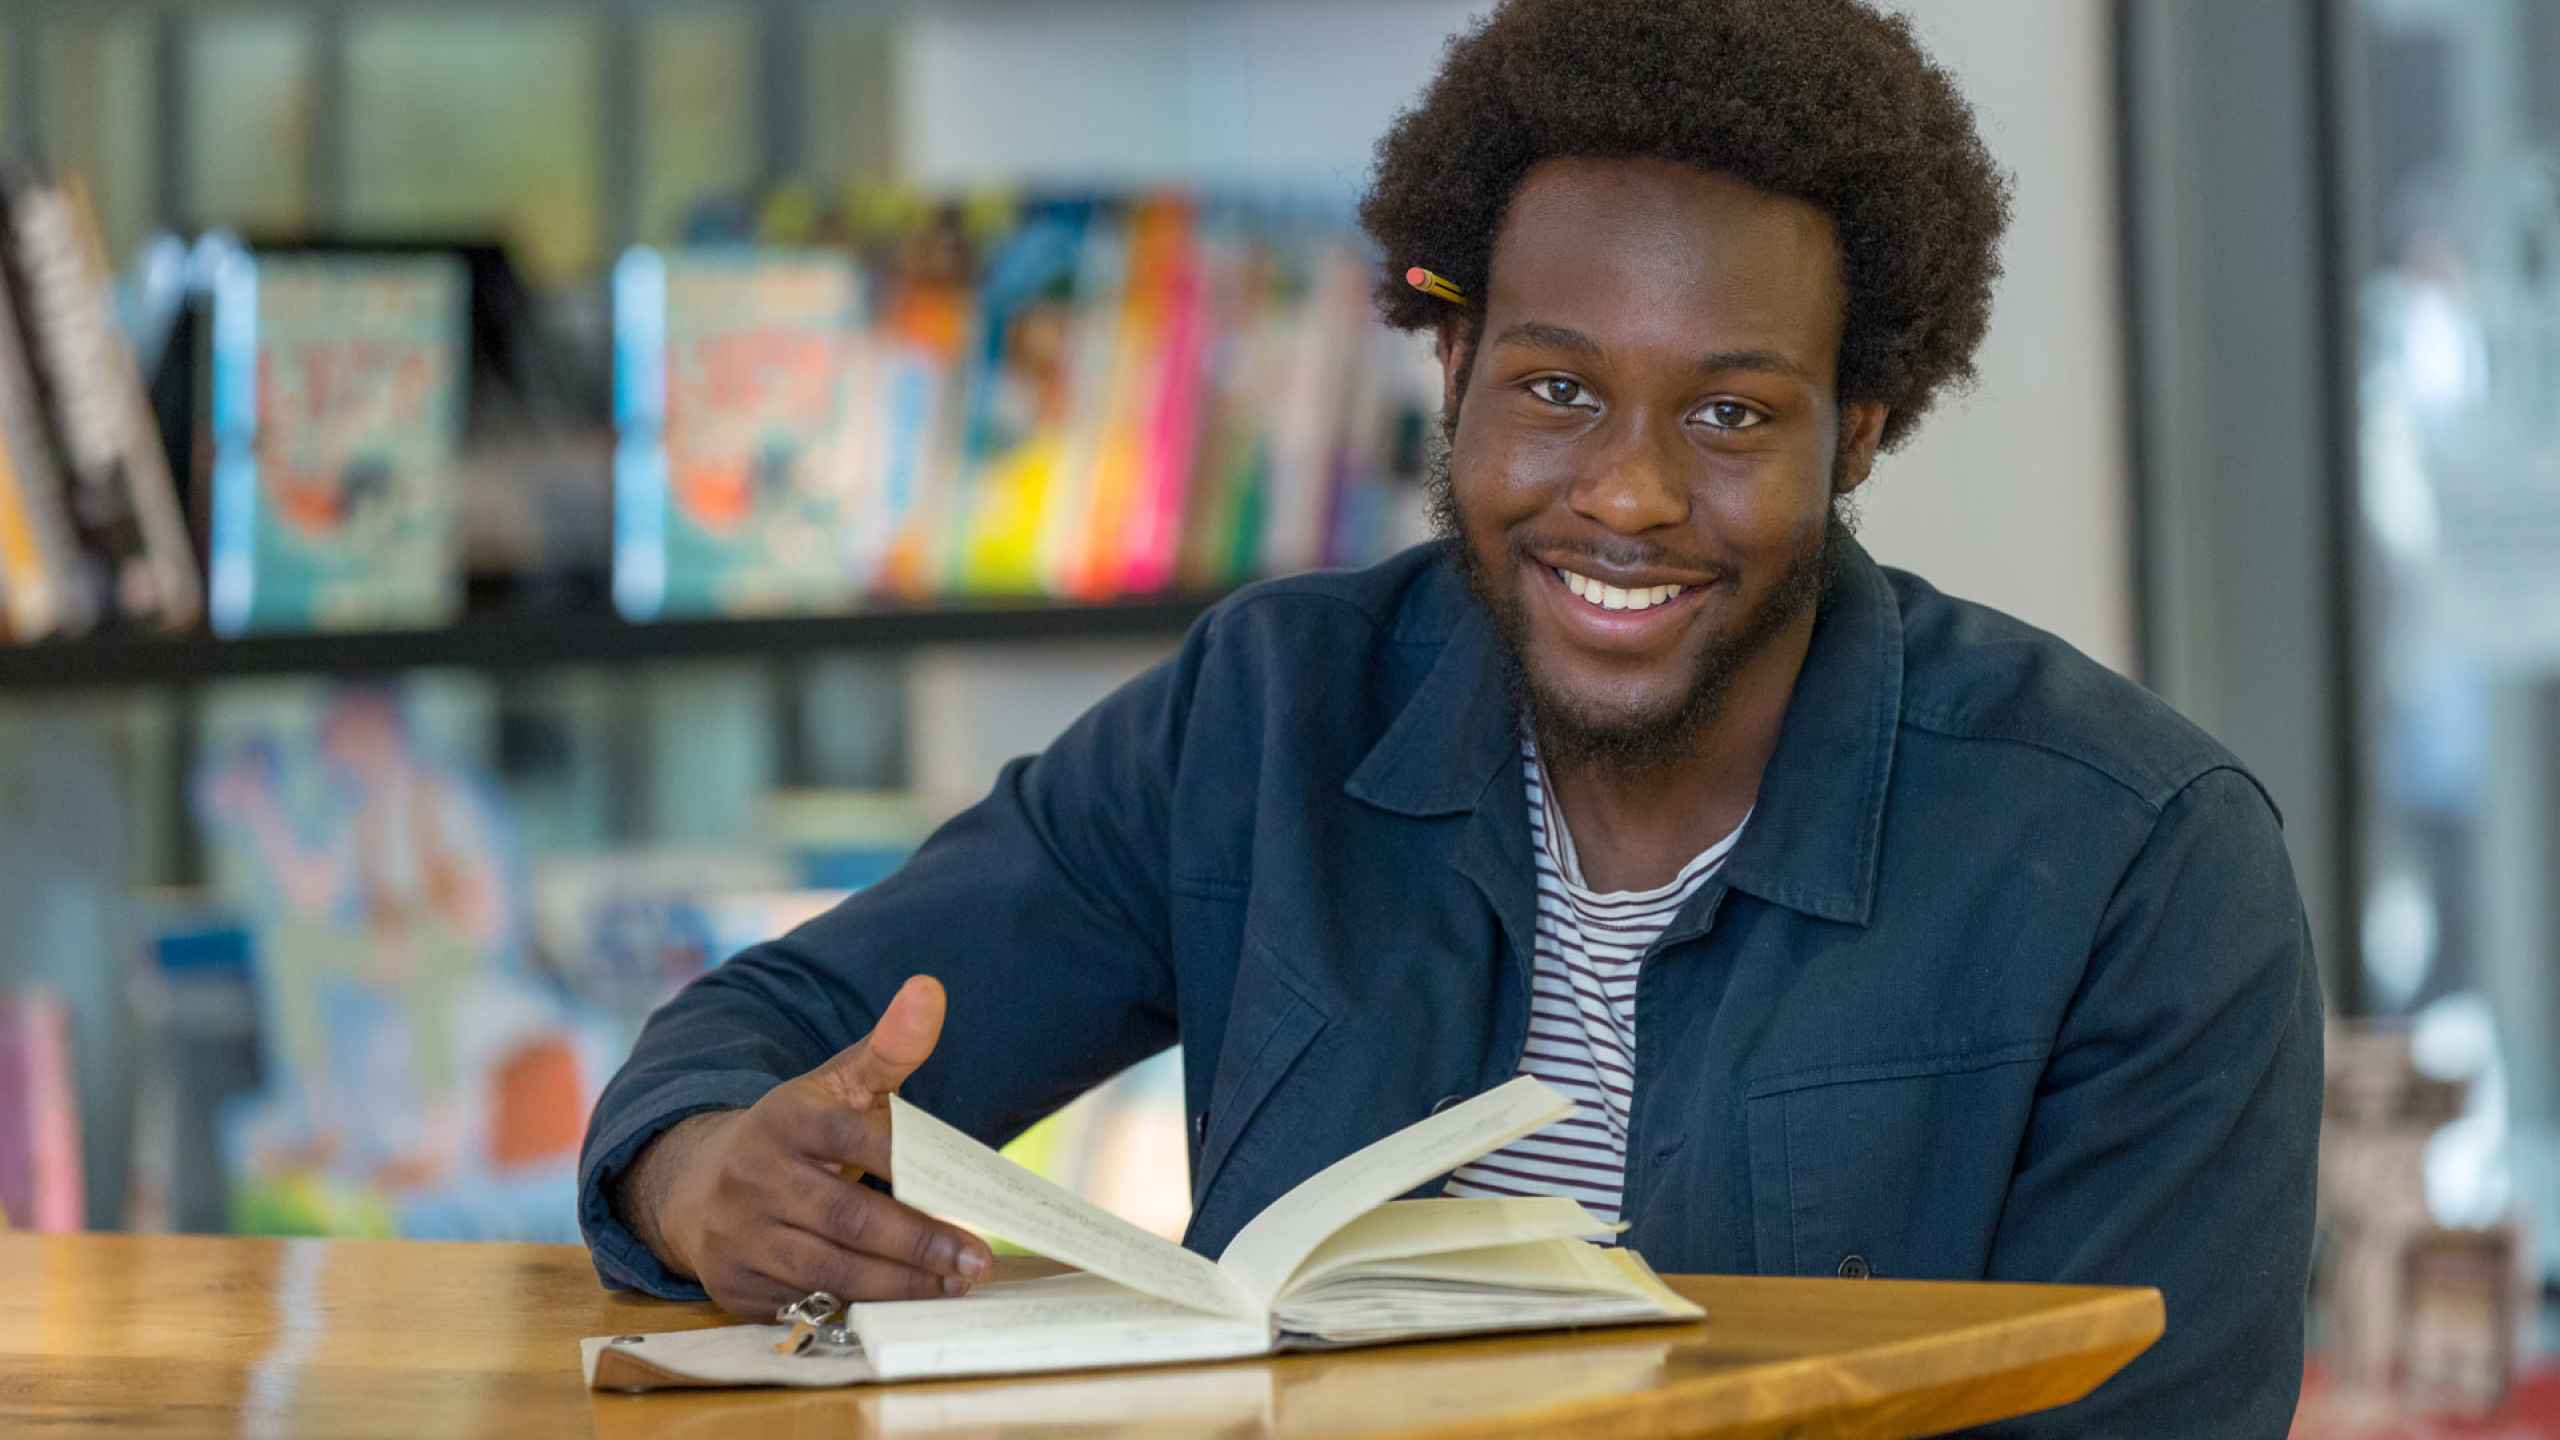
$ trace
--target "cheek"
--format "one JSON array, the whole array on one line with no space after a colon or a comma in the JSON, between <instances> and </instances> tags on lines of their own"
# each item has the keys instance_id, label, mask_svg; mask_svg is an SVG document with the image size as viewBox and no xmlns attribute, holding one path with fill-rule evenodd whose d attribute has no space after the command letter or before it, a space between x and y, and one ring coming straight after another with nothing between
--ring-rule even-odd
<instances>
[{"instance_id":1,"label":"cheek","mask_svg":"<svg viewBox=\"0 0 2560 1440\"><path fill-rule=\"evenodd\" d=\"M1819 471L1793 459L1775 457L1755 462L1731 460L1710 464L1697 491L1697 504L1709 524L1731 545L1742 550L1792 550L1810 529L1822 526L1829 502L1828 482L1813 478Z\"/></svg>"},{"instance_id":2,"label":"cheek","mask_svg":"<svg viewBox=\"0 0 2560 1440\"><path fill-rule=\"evenodd\" d=\"M1469 531L1479 536L1508 527L1536 509L1534 484L1524 484L1516 453L1495 443L1491 434L1470 434L1468 424L1463 418L1451 454L1451 481L1458 510Z\"/></svg>"},{"instance_id":3,"label":"cheek","mask_svg":"<svg viewBox=\"0 0 2560 1440\"><path fill-rule=\"evenodd\" d=\"M1461 510L1473 523L1507 525L1532 516L1546 508L1576 473L1571 441L1503 425L1490 398L1473 403L1463 412L1452 444L1452 477Z\"/></svg>"}]
</instances>

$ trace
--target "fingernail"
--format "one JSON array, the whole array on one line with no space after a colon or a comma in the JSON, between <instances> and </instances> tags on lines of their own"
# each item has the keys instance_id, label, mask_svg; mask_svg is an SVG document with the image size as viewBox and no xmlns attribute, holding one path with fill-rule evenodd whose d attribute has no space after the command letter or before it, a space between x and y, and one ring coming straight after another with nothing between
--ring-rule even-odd
<instances>
[{"instance_id":1,"label":"fingernail","mask_svg":"<svg viewBox=\"0 0 2560 1440\"><path fill-rule=\"evenodd\" d=\"M989 1259L985 1254L974 1248L967 1248L962 1250L957 1262L958 1268L962 1275L973 1281L982 1276L989 1267Z\"/></svg>"},{"instance_id":2,"label":"fingernail","mask_svg":"<svg viewBox=\"0 0 2560 1440\"><path fill-rule=\"evenodd\" d=\"M948 1274L960 1270L962 1259L960 1242L947 1234L932 1239L930 1243L931 1268Z\"/></svg>"},{"instance_id":3,"label":"fingernail","mask_svg":"<svg viewBox=\"0 0 2560 1440\"><path fill-rule=\"evenodd\" d=\"M956 1297L966 1292L969 1287L969 1281L958 1276L945 1276L940 1284L946 1296Z\"/></svg>"}]
</instances>

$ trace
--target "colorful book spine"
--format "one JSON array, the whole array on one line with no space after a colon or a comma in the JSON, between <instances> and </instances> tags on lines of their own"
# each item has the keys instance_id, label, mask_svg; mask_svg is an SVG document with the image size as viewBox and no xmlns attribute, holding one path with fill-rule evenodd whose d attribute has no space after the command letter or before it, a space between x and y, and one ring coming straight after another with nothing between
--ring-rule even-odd
<instances>
[{"instance_id":1,"label":"colorful book spine","mask_svg":"<svg viewBox=\"0 0 2560 1440\"><path fill-rule=\"evenodd\" d=\"M1286 574L1325 564L1337 443L1345 405L1358 378L1357 358L1364 329L1372 324L1367 309L1368 266L1345 246L1327 244L1307 256L1307 297L1293 318L1287 376L1277 399L1272 438L1274 450L1259 568L1263 574Z\"/></svg>"},{"instance_id":2,"label":"colorful book spine","mask_svg":"<svg viewBox=\"0 0 2560 1440\"><path fill-rule=\"evenodd\" d=\"M1120 566L1112 588L1121 593L1148 593L1169 587L1175 579L1183 514L1188 503L1191 477L1199 459L1206 381L1206 351L1209 317L1202 254L1192 213L1187 206L1173 206L1162 211L1153 278L1161 288L1164 334L1150 409L1136 506L1120 546Z\"/></svg>"},{"instance_id":3,"label":"colorful book spine","mask_svg":"<svg viewBox=\"0 0 2560 1440\"><path fill-rule=\"evenodd\" d=\"M1203 227L1205 287L1213 310L1212 335L1205 354L1205 412L1184 515L1176 579L1185 587L1206 589L1227 585L1252 575L1259 553L1259 518L1269 462L1267 397L1277 391L1277 345L1285 322L1280 267L1267 241L1231 216L1219 216Z\"/></svg>"},{"instance_id":4,"label":"colorful book spine","mask_svg":"<svg viewBox=\"0 0 2560 1440\"><path fill-rule=\"evenodd\" d=\"M663 252L641 248L623 256L614 279L616 460L614 591L618 610L635 621L680 615L739 615L841 609L857 597L863 578L848 562L870 477L875 364L863 326L861 272L846 255L765 250Z\"/></svg>"},{"instance_id":5,"label":"colorful book spine","mask_svg":"<svg viewBox=\"0 0 2560 1440\"><path fill-rule=\"evenodd\" d=\"M1077 339L1069 357L1060 412L1050 422L1063 439L1059 474L1040 496L1038 581L1014 587L1088 599L1109 585L1102 540L1127 506L1130 481L1139 461L1137 423L1143 403L1152 334L1152 291L1145 278L1144 239L1133 219L1115 209L1101 212L1088 234L1073 301L1071 332Z\"/></svg>"},{"instance_id":6,"label":"colorful book spine","mask_svg":"<svg viewBox=\"0 0 2560 1440\"><path fill-rule=\"evenodd\" d=\"M68 493L46 422L26 330L6 279L0 276L0 589L5 589L9 630L18 641L85 633L101 620L103 598L93 570L86 565L67 508Z\"/></svg>"},{"instance_id":7,"label":"colorful book spine","mask_svg":"<svg viewBox=\"0 0 2560 1440\"><path fill-rule=\"evenodd\" d=\"M211 533L212 615L216 632L433 626L451 621L461 602L455 463L462 427L467 291L463 267L453 258L261 256L236 251L218 266L213 285L212 405L214 453Z\"/></svg>"},{"instance_id":8,"label":"colorful book spine","mask_svg":"<svg viewBox=\"0 0 2560 1440\"><path fill-rule=\"evenodd\" d=\"M42 990L24 990L0 995L0 1207L18 1228L48 1233L83 1229L83 1174L77 1101L70 1054L70 1015L60 999Z\"/></svg>"},{"instance_id":9,"label":"colorful book spine","mask_svg":"<svg viewBox=\"0 0 2560 1440\"><path fill-rule=\"evenodd\" d=\"M1077 371L1092 372L1089 301L1096 288L1115 285L1125 254L1110 219L1091 201L1063 200L1027 206L1021 223L994 252L986 269L970 363L966 417L947 530L934 572L939 588L982 593L1024 593L1042 588L1041 545L1044 524L1058 504L1051 496L1077 436L1074 418Z\"/></svg>"},{"instance_id":10,"label":"colorful book spine","mask_svg":"<svg viewBox=\"0 0 2560 1440\"><path fill-rule=\"evenodd\" d=\"M103 606L119 618L164 628L189 628L201 613L202 598L190 541L133 354L115 324L106 266L85 191L77 182L56 187L18 171L0 182L5 194L7 247L21 299L19 328L50 415L72 529L103 574Z\"/></svg>"}]
</instances>

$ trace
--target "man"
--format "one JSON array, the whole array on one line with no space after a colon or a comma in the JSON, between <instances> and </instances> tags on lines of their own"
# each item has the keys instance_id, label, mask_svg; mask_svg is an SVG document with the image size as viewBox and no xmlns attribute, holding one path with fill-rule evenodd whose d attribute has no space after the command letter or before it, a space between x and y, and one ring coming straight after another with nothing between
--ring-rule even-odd
<instances>
[{"instance_id":1,"label":"man","mask_svg":"<svg viewBox=\"0 0 2560 1440\"><path fill-rule=\"evenodd\" d=\"M586 1151L582 1218L606 1280L759 1313L814 1287L869 1296L958 1293L986 1271L984 1247L884 1194L889 1089L993 1142L1164 1045L1184 1045L1196 1248L1212 1256L1265 1203L1342 1154L1524 1070L1577 1097L1575 1118L1461 1170L1448 1193L1567 1193L1631 1223L1623 1238L1662 1270L2140 1283L2166 1292L2167 1335L2093 1398L2017 1432L2282 1434L2298 1386L2320 1076L2320 1006L2299 902L2269 800L2226 752L2152 698L2039 632L1874 564L1849 535L1841 504L1969 363L1986 323L2007 196L1959 95L1898 22L1844 0L1513 0L1453 45L1434 84L1386 137L1362 219L1383 253L1386 318L1436 334L1447 386L1435 488L1444 540L1370 570L1263 584L1218 607L1170 662L1103 703L872 891L707 976L661 1012L600 1104ZM1403 285L1416 264L1454 281L1463 305Z\"/></svg>"}]
</instances>

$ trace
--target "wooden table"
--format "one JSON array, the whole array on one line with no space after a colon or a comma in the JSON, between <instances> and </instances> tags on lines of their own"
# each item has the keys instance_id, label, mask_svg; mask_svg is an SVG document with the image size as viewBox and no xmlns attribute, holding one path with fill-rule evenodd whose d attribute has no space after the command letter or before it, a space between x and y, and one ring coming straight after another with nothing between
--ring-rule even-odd
<instances>
[{"instance_id":1,"label":"wooden table","mask_svg":"<svg viewBox=\"0 0 2560 1440\"><path fill-rule=\"evenodd\" d=\"M2156 1290L1820 1279L1669 1277L1710 1312L1706 1322L1143 1370L836 1390L594 1395L582 1388L579 1337L723 1322L714 1311L606 1294L574 1246L0 1234L0 1435L109 1434L636 1436L717 1437L1181 1434L1446 1436L1923 1435L2065 1403L2095 1388L2162 1333L2163 1305Z\"/></svg>"}]
</instances>

